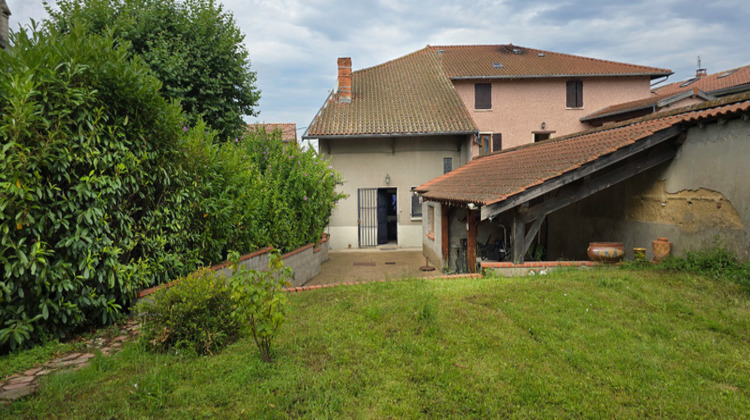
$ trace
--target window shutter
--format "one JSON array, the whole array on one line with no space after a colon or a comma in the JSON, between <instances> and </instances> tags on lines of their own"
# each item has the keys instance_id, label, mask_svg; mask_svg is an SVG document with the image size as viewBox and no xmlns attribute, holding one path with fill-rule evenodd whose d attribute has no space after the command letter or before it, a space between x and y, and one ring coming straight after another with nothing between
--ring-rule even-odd
<instances>
[{"instance_id":1,"label":"window shutter","mask_svg":"<svg viewBox=\"0 0 750 420\"><path fill-rule=\"evenodd\" d=\"M502 133L494 133L492 139L492 150L493 152L502 150Z\"/></svg>"},{"instance_id":2,"label":"window shutter","mask_svg":"<svg viewBox=\"0 0 750 420\"><path fill-rule=\"evenodd\" d=\"M566 107L572 108L576 107L576 90L575 81L568 81L566 84Z\"/></svg>"},{"instance_id":3,"label":"window shutter","mask_svg":"<svg viewBox=\"0 0 750 420\"><path fill-rule=\"evenodd\" d=\"M491 109L491 84L487 83L476 83L475 86L475 109Z\"/></svg>"},{"instance_id":4,"label":"window shutter","mask_svg":"<svg viewBox=\"0 0 750 420\"><path fill-rule=\"evenodd\" d=\"M583 107L583 82L579 80L571 80L566 83L566 107L571 108L578 108Z\"/></svg>"}]
</instances>

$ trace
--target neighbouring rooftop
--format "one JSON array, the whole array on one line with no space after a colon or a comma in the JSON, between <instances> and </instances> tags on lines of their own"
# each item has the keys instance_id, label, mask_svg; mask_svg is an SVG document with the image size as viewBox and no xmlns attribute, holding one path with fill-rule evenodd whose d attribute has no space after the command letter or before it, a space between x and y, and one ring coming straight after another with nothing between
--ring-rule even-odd
<instances>
[{"instance_id":1,"label":"neighbouring rooftop","mask_svg":"<svg viewBox=\"0 0 750 420\"><path fill-rule=\"evenodd\" d=\"M471 161L465 165L420 186L416 189L426 200L456 204L469 204L487 205L502 201L582 167L626 147L679 124L692 124L734 114L750 114L750 93L745 93L670 111L666 111L600 128L497 152Z\"/></svg>"}]
</instances>

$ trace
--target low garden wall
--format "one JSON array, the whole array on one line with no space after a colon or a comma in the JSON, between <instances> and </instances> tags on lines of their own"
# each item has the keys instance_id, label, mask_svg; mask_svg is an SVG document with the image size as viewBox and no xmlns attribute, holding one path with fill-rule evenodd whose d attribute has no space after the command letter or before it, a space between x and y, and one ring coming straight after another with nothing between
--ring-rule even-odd
<instances>
[{"instance_id":1,"label":"low garden wall","mask_svg":"<svg viewBox=\"0 0 750 420\"><path fill-rule=\"evenodd\" d=\"M300 287L320 273L322 263L328 260L328 244L329 238L324 234L323 238L316 244L309 244L281 256L286 267L291 267L293 271L292 287ZM259 271L264 271L268 269L272 247L268 247L240 257L239 264L247 269ZM232 263L227 261L213 266L208 269L229 275L233 272ZM161 288L169 287L175 284L178 280L143 290L138 293L138 299L146 296Z\"/></svg>"}]
</instances>

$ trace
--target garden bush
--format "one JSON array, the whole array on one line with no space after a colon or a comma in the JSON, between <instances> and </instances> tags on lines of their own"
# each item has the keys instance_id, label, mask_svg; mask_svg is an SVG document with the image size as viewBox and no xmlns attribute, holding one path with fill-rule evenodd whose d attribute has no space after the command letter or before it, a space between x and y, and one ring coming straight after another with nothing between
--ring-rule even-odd
<instances>
[{"instance_id":1,"label":"garden bush","mask_svg":"<svg viewBox=\"0 0 750 420\"><path fill-rule=\"evenodd\" d=\"M111 37L85 36L75 29L65 36L48 29L14 34L14 48L0 54L0 137L0 279L0 351L47 337L59 336L89 323L105 324L115 321L136 290L150 283L155 270L162 270L170 250L141 247L142 238L158 236L162 228L149 223L150 214L162 205L173 179L181 175L179 147L181 110L178 104L166 102L159 94L160 85L138 58L130 59L126 48L115 46Z\"/></svg>"},{"instance_id":2,"label":"garden bush","mask_svg":"<svg viewBox=\"0 0 750 420\"><path fill-rule=\"evenodd\" d=\"M160 83L138 57L131 56L126 45L117 45L111 35L90 35L73 26L65 34L48 27L13 34L14 48L0 52L0 154L0 353L68 334L88 326L109 324L121 317L138 290L184 276L199 267L225 260L230 248L250 252L269 245L285 251L319 240L339 196L334 190L341 177L313 152L284 146L279 133L253 133L218 145L214 140L217 135L200 120L189 126L178 102L167 102L160 94Z\"/></svg>"},{"instance_id":3,"label":"garden bush","mask_svg":"<svg viewBox=\"0 0 750 420\"><path fill-rule=\"evenodd\" d=\"M236 308L232 315L245 328L249 331L260 352L261 358L268 363L272 361L270 349L273 342L285 320L288 303L288 299L282 288L290 285L289 281L292 277L292 270L288 267L284 267L282 257L276 252L271 254L269 265L269 270L261 272L254 270L247 270L236 263L239 255L232 256L235 261L233 274L229 278L229 283Z\"/></svg>"},{"instance_id":4,"label":"garden bush","mask_svg":"<svg viewBox=\"0 0 750 420\"><path fill-rule=\"evenodd\" d=\"M213 354L238 338L240 331L239 324L232 315L234 303L225 275L202 269L182 279L173 286L159 290L145 299L137 307L142 323L140 340L152 349L161 352L172 350L201 354Z\"/></svg>"}]
</instances>

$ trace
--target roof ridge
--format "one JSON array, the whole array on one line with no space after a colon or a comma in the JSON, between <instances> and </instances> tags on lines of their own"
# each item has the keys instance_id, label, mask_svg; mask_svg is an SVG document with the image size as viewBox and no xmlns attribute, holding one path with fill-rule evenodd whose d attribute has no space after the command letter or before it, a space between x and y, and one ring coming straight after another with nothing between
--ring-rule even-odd
<instances>
[{"instance_id":1,"label":"roof ridge","mask_svg":"<svg viewBox=\"0 0 750 420\"><path fill-rule=\"evenodd\" d=\"M596 62L612 64L625 65L634 68L643 68L654 69L669 72L671 75L674 72L670 69L643 65L591 57L580 55L540 49L527 47L510 43L508 44L479 44L457 45L428 46L426 47L435 49L456 48L500 47L511 47L528 50L529 51L538 53L553 54L580 59L584 59Z\"/></svg>"},{"instance_id":2,"label":"roof ridge","mask_svg":"<svg viewBox=\"0 0 750 420\"><path fill-rule=\"evenodd\" d=\"M429 49L429 44L427 47L417 50L396 58L368 67L363 68L352 72L352 73L356 73L374 70L375 69L389 65L407 58L408 57L416 55L425 51Z\"/></svg>"}]
</instances>

